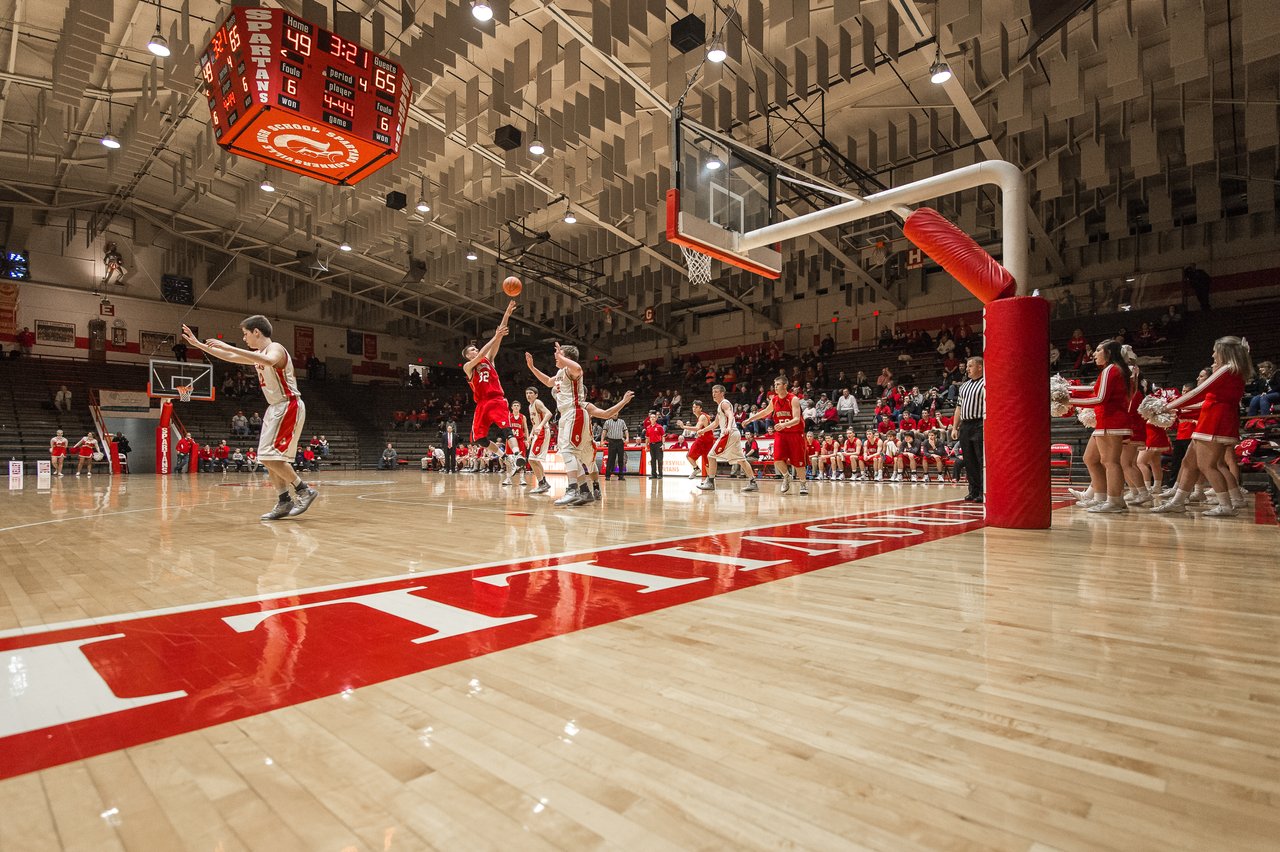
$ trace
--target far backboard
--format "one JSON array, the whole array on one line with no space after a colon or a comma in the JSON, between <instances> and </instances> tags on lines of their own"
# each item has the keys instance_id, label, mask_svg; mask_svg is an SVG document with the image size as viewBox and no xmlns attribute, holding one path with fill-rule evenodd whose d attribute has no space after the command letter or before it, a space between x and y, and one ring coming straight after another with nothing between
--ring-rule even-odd
<instances>
[{"instance_id":1,"label":"far backboard","mask_svg":"<svg viewBox=\"0 0 1280 852\"><path fill-rule=\"evenodd\" d=\"M667 240L711 256L718 260L773 279L780 277L782 262L781 252L768 246L748 251L738 250L736 243L738 235L775 223L780 166L763 153L686 118L678 110L673 118L674 153L673 188L667 193Z\"/></svg>"},{"instance_id":2,"label":"far backboard","mask_svg":"<svg viewBox=\"0 0 1280 852\"><path fill-rule=\"evenodd\" d=\"M184 388L189 388L189 399L193 401L213 401L215 397L212 365L206 362L198 361L189 362L158 359L150 359L147 392L150 397L157 398L179 399L182 395Z\"/></svg>"}]
</instances>

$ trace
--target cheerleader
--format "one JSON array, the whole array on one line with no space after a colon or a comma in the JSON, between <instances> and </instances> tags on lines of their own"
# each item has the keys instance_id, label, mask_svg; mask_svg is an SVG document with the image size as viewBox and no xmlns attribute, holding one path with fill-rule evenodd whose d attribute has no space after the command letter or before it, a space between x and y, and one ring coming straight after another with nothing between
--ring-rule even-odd
<instances>
[{"instance_id":1,"label":"cheerleader","mask_svg":"<svg viewBox=\"0 0 1280 852\"><path fill-rule=\"evenodd\" d=\"M1137 458L1138 465L1151 500L1161 495L1163 477L1162 456L1166 453L1171 452L1172 448L1167 431L1163 428L1144 421L1145 425L1145 438L1144 445ZM1157 391L1149 395L1168 402L1173 398L1171 390Z\"/></svg>"},{"instance_id":2,"label":"cheerleader","mask_svg":"<svg viewBox=\"0 0 1280 852\"><path fill-rule=\"evenodd\" d=\"M50 453L54 475L61 477L64 476L62 469L67 452L68 440L64 437L63 430L59 429L56 434L50 441Z\"/></svg>"},{"instance_id":3,"label":"cheerleader","mask_svg":"<svg viewBox=\"0 0 1280 852\"><path fill-rule=\"evenodd\" d=\"M1130 434L1125 438L1122 448L1121 461L1126 481L1132 490L1124 496L1126 505L1141 505L1152 502L1155 495L1147 488L1144 475L1138 464L1139 453L1145 447L1147 435L1146 428L1148 424L1138 410L1144 396L1136 354L1130 346L1124 345L1121 352L1130 368L1130 396L1127 410L1130 428Z\"/></svg>"},{"instance_id":4,"label":"cheerleader","mask_svg":"<svg viewBox=\"0 0 1280 852\"><path fill-rule=\"evenodd\" d=\"M72 449L72 453L78 456L77 466L75 476L80 476L83 469L87 466L88 470L87 476L92 476L92 467L94 456L98 451L98 443L91 432L80 440Z\"/></svg>"},{"instance_id":5,"label":"cheerleader","mask_svg":"<svg viewBox=\"0 0 1280 852\"><path fill-rule=\"evenodd\" d=\"M1132 434L1128 411L1131 393L1130 370L1122 352L1122 345L1113 339L1099 345L1094 351L1094 362L1102 370L1093 386L1086 388L1072 388L1071 397L1073 405L1094 407L1096 419L1093 435L1084 455L1084 461L1090 473L1092 500L1085 504L1088 511L1096 513L1123 513L1128 511L1123 498L1124 472L1121 458L1125 439Z\"/></svg>"},{"instance_id":6,"label":"cheerleader","mask_svg":"<svg viewBox=\"0 0 1280 852\"><path fill-rule=\"evenodd\" d=\"M1252 377L1253 369L1247 342L1240 338L1230 336L1217 339L1213 348L1213 370L1210 376L1194 389L1168 404L1174 411L1200 402L1200 411L1192 437L1192 444L1183 462L1176 485L1176 491L1170 499L1150 511L1160 513L1183 513L1193 487L1202 474L1207 478L1217 494L1220 504L1203 513L1201 517L1229 517L1237 515L1239 507L1246 504L1243 492L1223 471L1224 454L1228 454L1239 440L1239 405L1244 393L1245 383Z\"/></svg>"}]
</instances>

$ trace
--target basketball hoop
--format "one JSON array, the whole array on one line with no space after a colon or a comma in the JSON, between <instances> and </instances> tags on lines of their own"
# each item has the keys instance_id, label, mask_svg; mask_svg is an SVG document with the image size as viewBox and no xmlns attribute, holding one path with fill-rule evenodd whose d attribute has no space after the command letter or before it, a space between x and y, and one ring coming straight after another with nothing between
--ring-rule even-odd
<instances>
[{"instance_id":1,"label":"basketball hoop","mask_svg":"<svg viewBox=\"0 0 1280 852\"><path fill-rule=\"evenodd\" d=\"M175 387L179 401L186 402L191 402L194 386L192 385L179 385Z\"/></svg>"},{"instance_id":2,"label":"basketball hoop","mask_svg":"<svg viewBox=\"0 0 1280 852\"><path fill-rule=\"evenodd\" d=\"M689 280L696 285L705 285L710 283L711 277L711 265L712 257L682 244L681 248L687 267Z\"/></svg>"}]
</instances>

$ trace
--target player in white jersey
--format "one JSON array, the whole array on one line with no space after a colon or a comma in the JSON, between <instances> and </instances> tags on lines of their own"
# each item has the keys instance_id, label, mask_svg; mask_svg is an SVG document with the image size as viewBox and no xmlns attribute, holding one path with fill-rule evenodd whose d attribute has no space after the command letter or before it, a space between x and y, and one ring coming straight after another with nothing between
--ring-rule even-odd
<instances>
[{"instance_id":1,"label":"player in white jersey","mask_svg":"<svg viewBox=\"0 0 1280 852\"><path fill-rule=\"evenodd\" d=\"M741 436L732 403L726 398L726 387L717 383L713 388L713 399L716 404L716 414L713 423L698 431L700 433L719 428L719 436L712 446L709 455L713 459L709 474L697 487L702 490L715 490L715 473L720 462L739 465L749 480L742 492L757 492L759 488L752 466L746 459L742 449Z\"/></svg>"},{"instance_id":2,"label":"player in white jersey","mask_svg":"<svg viewBox=\"0 0 1280 852\"><path fill-rule=\"evenodd\" d=\"M550 486L545 477L544 466L547 450L551 440L551 413L539 397L537 389L529 386L525 391L530 421L530 431L528 439L528 460L533 470L537 484L529 493L534 494L542 494L550 490Z\"/></svg>"},{"instance_id":3,"label":"player in white jersey","mask_svg":"<svg viewBox=\"0 0 1280 852\"><path fill-rule=\"evenodd\" d=\"M262 516L262 520L273 520L300 515L307 510L319 494L299 477L292 465L305 420L305 406L298 392L292 359L285 347L271 339L272 327L268 319L261 315L253 315L239 323L248 350L240 349L215 338L200 342L187 326L183 324L183 338L188 344L224 361L254 366L268 406L262 422L257 458L280 490L277 506Z\"/></svg>"}]
</instances>

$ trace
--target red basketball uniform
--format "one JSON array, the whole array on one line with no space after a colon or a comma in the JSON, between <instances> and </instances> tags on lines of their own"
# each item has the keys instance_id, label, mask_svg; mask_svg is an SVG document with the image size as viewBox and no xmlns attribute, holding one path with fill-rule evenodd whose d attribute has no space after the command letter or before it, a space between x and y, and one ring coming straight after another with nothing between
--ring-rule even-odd
<instances>
[{"instance_id":1,"label":"red basketball uniform","mask_svg":"<svg viewBox=\"0 0 1280 852\"><path fill-rule=\"evenodd\" d=\"M486 358L482 358L475 366L468 381L476 404L471 435L472 442L486 440L491 426L496 426L503 429L509 428L510 413L501 384L493 364Z\"/></svg>"},{"instance_id":2,"label":"red basketball uniform","mask_svg":"<svg viewBox=\"0 0 1280 852\"><path fill-rule=\"evenodd\" d=\"M873 463L875 458L879 455L881 442L879 438L873 437L868 437L863 442L863 459L864 463Z\"/></svg>"},{"instance_id":3,"label":"red basketball uniform","mask_svg":"<svg viewBox=\"0 0 1280 852\"><path fill-rule=\"evenodd\" d=\"M512 436L516 443L519 452L521 456L528 456L528 447L526 441L526 434L523 417L511 419Z\"/></svg>"},{"instance_id":4,"label":"red basketball uniform","mask_svg":"<svg viewBox=\"0 0 1280 852\"><path fill-rule=\"evenodd\" d=\"M803 422L784 427L775 427L774 461L782 461L796 468L805 468L807 461L806 443L803 431ZM789 393L782 396L773 395L772 399L774 423L792 419L793 403L798 397Z\"/></svg>"}]
</instances>

